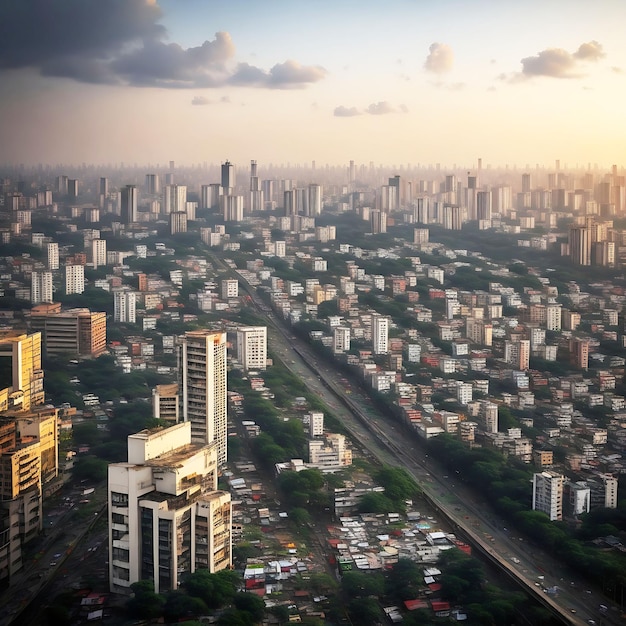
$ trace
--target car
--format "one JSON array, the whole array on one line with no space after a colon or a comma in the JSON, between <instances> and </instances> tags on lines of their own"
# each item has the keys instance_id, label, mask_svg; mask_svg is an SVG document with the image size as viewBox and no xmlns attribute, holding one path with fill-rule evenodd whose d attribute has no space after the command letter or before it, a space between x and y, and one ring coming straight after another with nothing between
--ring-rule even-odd
<instances>
[{"instance_id":1,"label":"car","mask_svg":"<svg viewBox=\"0 0 626 626\"><path fill-rule=\"evenodd\" d=\"M49 564L50 567L53 567L57 565L57 562L55 561L51 561Z\"/></svg>"}]
</instances>

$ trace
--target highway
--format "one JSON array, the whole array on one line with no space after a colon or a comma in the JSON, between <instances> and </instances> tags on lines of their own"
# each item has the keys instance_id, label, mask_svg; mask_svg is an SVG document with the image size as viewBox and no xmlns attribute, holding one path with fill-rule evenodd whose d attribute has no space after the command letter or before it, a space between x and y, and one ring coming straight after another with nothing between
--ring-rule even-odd
<instances>
[{"instance_id":1,"label":"highway","mask_svg":"<svg viewBox=\"0 0 626 626\"><path fill-rule=\"evenodd\" d=\"M458 530L459 536L488 558L564 623L573 625L594 624L607 626L625 624L618 607L594 590L589 589L589 584L576 578L561 564L537 547L511 533L486 502L477 502L475 493L461 483L446 475L446 470L435 459L429 458L417 441L417 437L401 424L393 423L375 408L366 394L338 374L336 369L324 361L304 342L297 339L283 323L261 303L251 286L248 291L260 312L268 321L268 343L287 367L303 379L311 391L321 397L355 440L382 463L405 468L415 479L428 499ZM548 594L545 590L558 587L558 594ZM601 605L609 607L606 612L600 610Z\"/></svg>"}]
</instances>

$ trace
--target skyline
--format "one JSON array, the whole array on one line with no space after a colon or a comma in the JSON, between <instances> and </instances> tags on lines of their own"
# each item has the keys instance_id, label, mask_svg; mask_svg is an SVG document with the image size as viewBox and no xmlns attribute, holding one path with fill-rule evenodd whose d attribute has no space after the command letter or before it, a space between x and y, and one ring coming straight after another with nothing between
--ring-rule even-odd
<instances>
[{"instance_id":1,"label":"skyline","mask_svg":"<svg viewBox=\"0 0 626 626\"><path fill-rule=\"evenodd\" d=\"M437 3L393 0L383 5L378 2L277 0L263 7L246 0L228 4L202 0L110 0L55 3L52 9L40 0L0 6L0 23L12 25L0 39L0 164L149 163L174 161L183 165L231 161L347 163L351 161L476 167L478 158L495 166L550 165L558 159L568 166L623 164L621 147L626 137L619 96L626 92L626 45L619 30L626 17L626 6L616 0L541 3L534 0L523 3L447 0Z\"/></svg>"}]
</instances>

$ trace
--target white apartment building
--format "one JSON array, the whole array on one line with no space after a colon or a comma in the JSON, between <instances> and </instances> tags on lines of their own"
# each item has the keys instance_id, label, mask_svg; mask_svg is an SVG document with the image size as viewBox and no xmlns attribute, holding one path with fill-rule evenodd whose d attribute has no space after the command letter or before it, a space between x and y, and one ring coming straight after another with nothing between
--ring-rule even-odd
<instances>
[{"instance_id":1,"label":"white apartment building","mask_svg":"<svg viewBox=\"0 0 626 626\"><path fill-rule=\"evenodd\" d=\"M226 372L226 333L206 330L195 330L186 333L179 348L179 367L181 408L182 420L192 422L192 442L215 443L217 447L218 466L223 467L227 459L227 395Z\"/></svg>"},{"instance_id":2,"label":"white apartment building","mask_svg":"<svg viewBox=\"0 0 626 626\"><path fill-rule=\"evenodd\" d=\"M231 532L232 518L230 493L217 490L218 465L215 445L192 444L191 423L182 423L170 427L142 431L128 437L128 462L108 465L109 584L111 592L129 594L131 585L140 580L152 580L157 594L176 589L185 575L204 568L213 573L232 566L232 545Z\"/></svg>"},{"instance_id":3,"label":"white apartment building","mask_svg":"<svg viewBox=\"0 0 626 626\"><path fill-rule=\"evenodd\" d=\"M308 429L309 437L314 438L323 436L324 432L324 412L311 411L303 416L303 423Z\"/></svg>"},{"instance_id":4,"label":"white apartment building","mask_svg":"<svg viewBox=\"0 0 626 626\"><path fill-rule=\"evenodd\" d=\"M84 267L83 265L65 265L65 290L67 295L74 294L82 294L85 290Z\"/></svg>"},{"instance_id":5,"label":"white apartment building","mask_svg":"<svg viewBox=\"0 0 626 626\"><path fill-rule=\"evenodd\" d=\"M546 307L546 329L552 331L560 331L562 326L562 308L560 304L548 304Z\"/></svg>"},{"instance_id":6,"label":"white apartment building","mask_svg":"<svg viewBox=\"0 0 626 626\"><path fill-rule=\"evenodd\" d=\"M375 313L371 314L371 333L373 350L374 354L387 354L389 350L388 344L389 332L389 318L385 316Z\"/></svg>"},{"instance_id":7,"label":"white apartment building","mask_svg":"<svg viewBox=\"0 0 626 626\"><path fill-rule=\"evenodd\" d=\"M49 303L53 302L53 276L51 271L33 271L31 275L31 304Z\"/></svg>"},{"instance_id":8,"label":"white apartment building","mask_svg":"<svg viewBox=\"0 0 626 626\"><path fill-rule=\"evenodd\" d=\"M548 515L551 521L562 520L563 510L563 489L565 479L563 475L552 471L546 471L533 474L533 487L532 508Z\"/></svg>"},{"instance_id":9,"label":"white apartment building","mask_svg":"<svg viewBox=\"0 0 626 626\"><path fill-rule=\"evenodd\" d=\"M114 322L131 323L136 323L136 304L137 296L136 292L119 290L114 292Z\"/></svg>"},{"instance_id":10,"label":"white apartment building","mask_svg":"<svg viewBox=\"0 0 626 626\"><path fill-rule=\"evenodd\" d=\"M335 354L342 353L349 351L351 343L351 330L349 327L337 326L333 330L333 351Z\"/></svg>"},{"instance_id":11,"label":"white apartment building","mask_svg":"<svg viewBox=\"0 0 626 626\"><path fill-rule=\"evenodd\" d=\"M47 266L49 270L59 270L59 246L57 242L52 242L47 244Z\"/></svg>"},{"instance_id":12,"label":"white apartment building","mask_svg":"<svg viewBox=\"0 0 626 626\"><path fill-rule=\"evenodd\" d=\"M91 239L91 258L93 265L94 269L107 265L107 251L106 240L97 238L99 239Z\"/></svg>"},{"instance_id":13,"label":"white apartment building","mask_svg":"<svg viewBox=\"0 0 626 626\"><path fill-rule=\"evenodd\" d=\"M461 382L463 381L457 381L457 401L463 405L467 405L471 403L473 398L473 388L471 383Z\"/></svg>"},{"instance_id":14,"label":"white apartment building","mask_svg":"<svg viewBox=\"0 0 626 626\"><path fill-rule=\"evenodd\" d=\"M244 370L265 370L267 366L267 327L263 326L258 326L254 327L242 327L237 329L237 359L242 366Z\"/></svg>"}]
</instances>

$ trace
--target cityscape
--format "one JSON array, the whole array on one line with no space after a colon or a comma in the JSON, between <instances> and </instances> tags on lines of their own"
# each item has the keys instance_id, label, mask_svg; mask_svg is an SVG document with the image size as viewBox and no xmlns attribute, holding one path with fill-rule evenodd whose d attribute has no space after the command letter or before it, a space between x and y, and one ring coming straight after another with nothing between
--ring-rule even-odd
<instances>
[{"instance_id":1,"label":"cityscape","mask_svg":"<svg viewBox=\"0 0 626 626\"><path fill-rule=\"evenodd\" d=\"M212 2L159 0L60 2L46 11L29 0L22 7L0 6L0 23L15 25L0 44L0 247L0 626L78 624L359 625L616 625L626 623L626 169L621 148L626 138L617 96L623 91L626 54L618 27L626 8L607 0L600 12L582 3L528 4L527 11L476 0L471 12L448 0L437 6L398 0L383 5L279 0L265 11L246 1L235 7ZM528 36L505 42L513 22Z\"/></svg>"}]
</instances>

